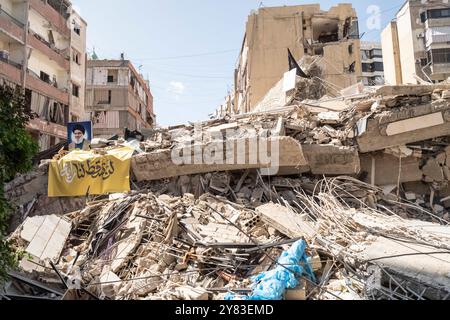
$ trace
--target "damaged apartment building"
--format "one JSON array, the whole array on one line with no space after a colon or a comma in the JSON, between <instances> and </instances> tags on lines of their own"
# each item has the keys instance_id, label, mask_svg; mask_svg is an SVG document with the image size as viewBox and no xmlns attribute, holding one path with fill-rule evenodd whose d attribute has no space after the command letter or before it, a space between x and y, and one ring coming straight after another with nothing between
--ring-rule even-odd
<instances>
[{"instance_id":1,"label":"damaged apartment building","mask_svg":"<svg viewBox=\"0 0 450 320\"><path fill-rule=\"evenodd\" d=\"M0 0L0 82L24 87L28 105L37 117L30 122L27 127L31 134L39 143L40 150L45 150L67 138L67 131L66 126L68 122L84 119L85 66L86 58L86 33L87 23L73 10L70 2L66 0L30 0L24 1Z\"/></svg>"},{"instance_id":2,"label":"damaged apartment building","mask_svg":"<svg viewBox=\"0 0 450 320\"><path fill-rule=\"evenodd\" d=\"M382 32L383 57L386 70L391 70L386 76L386 82L393 85L400 84L416 84L425 82L440 82L446 80L450 75L450 9L446 1L438 0L427 1L413 0L407 0L397 14L395 18Z\"/></svg>"},{"instance_id":3,"label":"damaged apartment building","mask_svg":"<svg viewBox=\"0 0 450 320\"><path fill-rule=\"evenodd\" d=\"M376 86L384 84L384 73L383 56L381 43L373 42L361 42L361 52L362 74L362 81L364 85L369 86Z\"/></svg>"},{"instance_id":4,"label":"damaged apartment building","mask_svg":"<svg viewBox=\"0 0 450 320\"><path fill-rule=\"evenodd\" d=\"M120 60L92 60L88 61L87 75L86 108L86 112L89 112L93 123L94 133L96 137L109 138L115 135L122 135L125 127L131 130L139 130L147 128L152 128L156 123L156 118L153 111L153 97L150 91L149 83L139 74L130 61L122 59Z\"/></svg>"},{"instance_id":5,"label":"damaged apartment building","mask_svg":"<svg viewBox=\"0 0 450 320\"><path fill-rule=\"evenodd\" d=\"M307 5L261 8L250 15L247 22L245 35L235 74L234 92L227 98L224 110L228 113L242 114L252 111L264 96L279 80L288 69L288 48L292 53L297 61L305 56L317 56L323 69L323 80L340 89L356 84L361 75L361 65L359 31L357 15L351 4L340 4L333 7L328 11L322 11L319 4Z\"/></svg>"}]
</instances>

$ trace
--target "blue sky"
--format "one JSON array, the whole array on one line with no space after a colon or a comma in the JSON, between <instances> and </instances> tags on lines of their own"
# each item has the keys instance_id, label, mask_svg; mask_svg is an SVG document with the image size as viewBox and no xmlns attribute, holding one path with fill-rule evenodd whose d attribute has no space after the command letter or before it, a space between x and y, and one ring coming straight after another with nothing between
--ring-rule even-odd
<instances>
[{"instance_id":1,"label":"blue sky","mask_svg":"<svg viewBox=\"0 0 450 320\"><path fill-rule=\"evenodd\" d=\"M222 103L227 93L232 87L234 70L245 30L245 24L250 11L258 8L262 5L266 7L314 3L319 1L233 0L135 0L128 1L117 0L71 0L88 24L88 32L87 47L91 54L94 47L99 59L118 59L123 51L126 58L132 60L134 64L150 82L158 124L165 126L204 120ZM353 2L360 20L360 33L367 32L362 40L378 42L381 30L376 27L377 20L373 18L376 11L380 12L380 25L382 29L393 17L405 0L377 1L358 0ZM326 0L320 2L323 10L335 4L348 1L332 1ZM376 26L368 28L368 24Z\"/></svg>"}]
</instances>

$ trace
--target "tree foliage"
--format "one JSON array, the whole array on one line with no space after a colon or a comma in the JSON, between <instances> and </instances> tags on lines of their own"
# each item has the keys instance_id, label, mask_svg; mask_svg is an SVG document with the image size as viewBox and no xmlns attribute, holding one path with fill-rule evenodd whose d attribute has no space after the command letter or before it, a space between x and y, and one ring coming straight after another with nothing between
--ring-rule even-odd
<instances>
[{"instance_id":1,"label":"tree foliage","mask_svg":"<svg viewBox=\"0 0 450 320\"><path fill-rule=\"evenodd\" d=\"M38 150L38 146L34 141L25 128L26 124L31 120L33 116L31 111L27 109L24 96L20 91L20 88L16 88L6 85L0 85L0 282L6 278L8 270L16 265L16 260L9 243L5 239L8 226L9 218L12 212L12 208L5 198L4 189L4 184L14 178L16 174L28 172L32 167L32 159Z\"/></svg>"}]
</instances>

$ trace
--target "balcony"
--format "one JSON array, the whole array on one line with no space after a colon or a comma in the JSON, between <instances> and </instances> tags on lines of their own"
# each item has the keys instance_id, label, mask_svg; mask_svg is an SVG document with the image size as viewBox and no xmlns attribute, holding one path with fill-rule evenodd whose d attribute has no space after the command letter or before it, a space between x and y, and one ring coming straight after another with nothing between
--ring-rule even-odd
<instances>
[{"instance_id":1,"label":"balcony","mask_svg":"<svg viewBox=\"0 0 450 320\"><path fill-rule=\"evenodd\" d=\"M3 10L1 8L0 11L0 32L2 32L13 38L17 41L23 44L24 32L24 25L16 19Z\"/></svg>"},{"instance_id":2,"label":"balcony","mask_svg":"<svg viewBox=\"0 0 450 320\"><path fill-rule=\"evenodd\" d=\"M450 63L436 63L431 66L432 75L436 76L437 75L441 75L450 74Z\"/></svg>"},{"instance_id":3,"label":"balcony","mask_svg":"<svg viewBox=\"0 0 450 320\"><path fill-rule=\"evenodd\" d=\"M67 127L65 126L53 123L37 118L35 118L30 121L27 126L28 129L34 130L53 136L55 136L61 139L66 139L67 137Z\"/></svg>"},{"instance_id":4,"label":"balcony","mask_svg":"<svg viewBox=\"0 0 450 320\"><path fill-rule=\"evenodd\" d=\"M70 30L67 26L67 19L65 18L51 6L45 3L41 0L30 0L30 4L32 9L33 9L37 12L53 25L64 37L70 38Z\"/></svg>"},{"instance_id":5,"label":"balcony","mask_svg":"<svg viewBox=\"0 0 450 320\"><path fill-rule=\"evenodd\" d=\"M22 67L20 64L4 59L0 59L0 75L2 75L12 82L19 84L21 81L21 71Z\"/></svg>"},{"instance_id":6,"label":"balcony","mask_svg":"<svg viewBox=\"0 0 450 320\"><path fill-rule=\"evenodd\" d=\"M28 70L27 83L27 88L33 90L42 94L43 95L53 98L66 105L70 104L69 103L69 95L67 90L57 88L51 84L46 82L42 80L35 74L32 71Z\"/></svg>"},{"instance_id":7,"label":"balcony","mask_svg":"<svg viewBox=\"0 0 450 320\"><path fill-rule=\"evenodd\" d=\"M69 66L70 64L68 56L65 52L67 52L67 50L62 51L51 47L50 43L48 43L43 39L36 34L30 30L29 44L31 47L39 51L45 55L50 59L54 61L65 70L69 70Z\"/></svg>"}]
</instances>

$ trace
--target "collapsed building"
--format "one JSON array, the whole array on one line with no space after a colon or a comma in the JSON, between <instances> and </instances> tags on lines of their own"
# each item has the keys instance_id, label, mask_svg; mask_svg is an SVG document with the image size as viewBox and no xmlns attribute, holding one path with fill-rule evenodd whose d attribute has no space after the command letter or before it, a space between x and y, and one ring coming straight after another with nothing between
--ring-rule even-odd
<instances>
[{"instance_id":1,"label":"collapsed building","mask_svg":"<svg viewBox=\"0 0 450 320\"><path fill-rule=\"evenodd\" d=\"M320 56L320 63L323 69L323 80L341 89L357 83L362 75L361 68L360 46L358 20L356 11L351 4L339 4L332 7L327 11L321 10L320 4L261 8L251 14L248 18L244 38L234 76L234 90L226 100L223 112L228 113L241 114L254 111L255 107L269 90L274 86L286 70L285 56L289 47L296 61L305 56Z\"/></svg>"},{"instance_id":2,"label":"collapsed building","mask_svg":"<svg viewBox=\"0 0 450 320\"><path fill-rule=\"evenodd\" d=\"M20 262L20 272L10 272L11 279L0 291L1 298L76 299L131 299L162 300L251 299L267 277L280 268L296 279L295 286L283 285L287 289L265 298L281 297L288 300L323 299L398 299L413 300L450 298L450 216L450 84L369 87L354 85L336 94L335 89L309 75L322 72L314 56L299 61L305 77L297 76L296 70L286 73L283 79L266 93L254 112L193 124L143 130L144 142L132 142L136 150L131 160L131 193L69 198L49 198L47 194L48 164L66 155L59 153L54 160L44 160L34 172L17 178L6 186L7 197L18 207L9 239L18 251L25 251L28 255ZM306 243L295 270L277 260L288 247L297 248ZM120 147L125 141L110 142L100 140L92 143L97 152Z\"/></svg>"}]
</instances>

